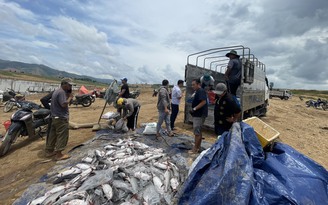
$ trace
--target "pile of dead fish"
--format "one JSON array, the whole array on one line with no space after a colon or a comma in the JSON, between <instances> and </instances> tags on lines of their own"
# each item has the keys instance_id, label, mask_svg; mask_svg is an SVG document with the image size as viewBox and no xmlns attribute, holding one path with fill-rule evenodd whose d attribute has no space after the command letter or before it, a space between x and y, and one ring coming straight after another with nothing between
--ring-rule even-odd
<instances>
[{"instance_id":1,"label":"pile of dead fish","mask_svg":"<svg viewBox=\"0 0 328 205\"><path fill-rule=\"evenodd\" d=\"M157 149L146 145L137 141L129 140L119 140L118 142L107 144L103 150L96 150L89 153L81 162L58 173L54 179L53 183L57 185L40 197L30 202L29 205L44 204L52 204L56 205L65 204L119 204L123 205L134 204L174 204L174 197L184 177L180 175L179 169L163 151L163 149Z\"/></svg>"}]
</instances>

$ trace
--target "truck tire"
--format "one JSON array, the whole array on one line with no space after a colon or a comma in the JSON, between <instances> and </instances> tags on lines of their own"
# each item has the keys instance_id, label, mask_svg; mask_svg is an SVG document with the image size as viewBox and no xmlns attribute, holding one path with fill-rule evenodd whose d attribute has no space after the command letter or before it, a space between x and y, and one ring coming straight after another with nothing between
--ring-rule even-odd
<instances>
[{"instance_id":1,"label":"truck tire","mask_svg":"<svg viewBox=\"0 0 328 205\"><path fill-rule=\"evenodd\" d=\"M286 96L282 99L287 100L290 98Z\"/></svg>"},{"instance_id":2,"label":"truck tire","mask_svg":"<svg viewBox=\"0 0 328 205\"><path fill-rule=\"evenodd\" d=\"M13 134L9 134L9 131L7 131L3 139L2 140L0 147L0 156L2 156L6 154L9 150L11 146L11 145L18 136L19 138L20 132L20 128L15 130L11 133Z\"/></svg>"}]
</instances>

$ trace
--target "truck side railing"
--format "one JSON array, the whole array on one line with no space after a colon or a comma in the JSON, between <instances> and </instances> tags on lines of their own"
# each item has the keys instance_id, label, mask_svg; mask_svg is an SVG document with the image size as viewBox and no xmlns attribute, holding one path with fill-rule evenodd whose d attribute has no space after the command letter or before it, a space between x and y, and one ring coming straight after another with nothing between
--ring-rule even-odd
<instances>
[{"instance_id":1,"label":"truck side railing","mask_svg":"<svg viewBox=\"0 0 328 205\"><path fill-rule=\"evenodd\" d=\"M185 73L185 79L187 88L186 93L186 97L191 95L193 92L191 86L192 79L200 77L206 73L207 73L213 76L215 80L215 84L219 82L225 82L224 74L226 71L229 60L225 54L232 50L236 50L242 63L241 77L240 88L237 97L239 99L242 109L242 119L244 114L244 113L249 111L253 112L257 111L256 109L264 104L265 99L265 74L266 68L264 64L252 53L250 48L240 45L230 46L226 47L214 48L194 53L187 56L187 63ZM190 105L186 104L185 112L188 113L188 109L190 109ZM189 117L185 113L185 121ZM212 107L210 110L213 111Z\"/></svg>"}]
</instances>

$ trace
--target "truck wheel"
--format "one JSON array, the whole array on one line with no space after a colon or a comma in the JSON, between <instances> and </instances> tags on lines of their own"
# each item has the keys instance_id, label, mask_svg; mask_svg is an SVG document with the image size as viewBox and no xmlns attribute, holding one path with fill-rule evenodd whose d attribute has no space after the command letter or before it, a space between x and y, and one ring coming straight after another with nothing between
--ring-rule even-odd
<instances>
[{"instance_id":1,"label":"truck wheel","mask_svg":"<svg viewBox=\"0 0 328 205\"><path fill-rule=\"evenodd\" d=\"M9 150L13 141L20 135L20 129L16 129L18 130L12 131L14 132L10 135L8 131L6 133L3 139L2 140L0 147L0 156L2 156L6 154Z\"/></svg>"},{"instance_id":2,"label":"truck wheel","mask_svg":"<svg viewBox=\"0 0 328 205\"><path fill-rule=\"evenodd\" d=\"M89 107L92 103L91 99L89 98L85 98L84 100L83 98L82 105L84 107Z\"/></svg>"},{"instance_id":3,"label":"truck wheel","mask_svg":"<svg viewBox=\"0 0 328 205\"><path fill-rule=\"evenodd\" d=\"M286 96L285 98L284 96L284 100L288 100L290 98Z\"/></svg>"}]
</instances>

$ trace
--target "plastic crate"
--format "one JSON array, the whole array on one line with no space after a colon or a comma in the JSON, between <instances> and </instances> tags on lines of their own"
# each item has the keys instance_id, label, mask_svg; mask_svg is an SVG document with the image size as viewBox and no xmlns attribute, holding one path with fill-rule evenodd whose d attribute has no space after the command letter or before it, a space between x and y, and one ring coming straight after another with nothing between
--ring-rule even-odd
<instances>
[{"instance_id":1,"label":"plastic crate","mask_svg":"<svg viewBox=\"0 0 328 205\"><path fill-rule=\"evenodd\" d=\"M279 132L272 127L256 117L252 117L244 120L242 121L253 127L262 146L263 147L265 147L275 140L280 134Z\"/></svg>"}]
</instances>

